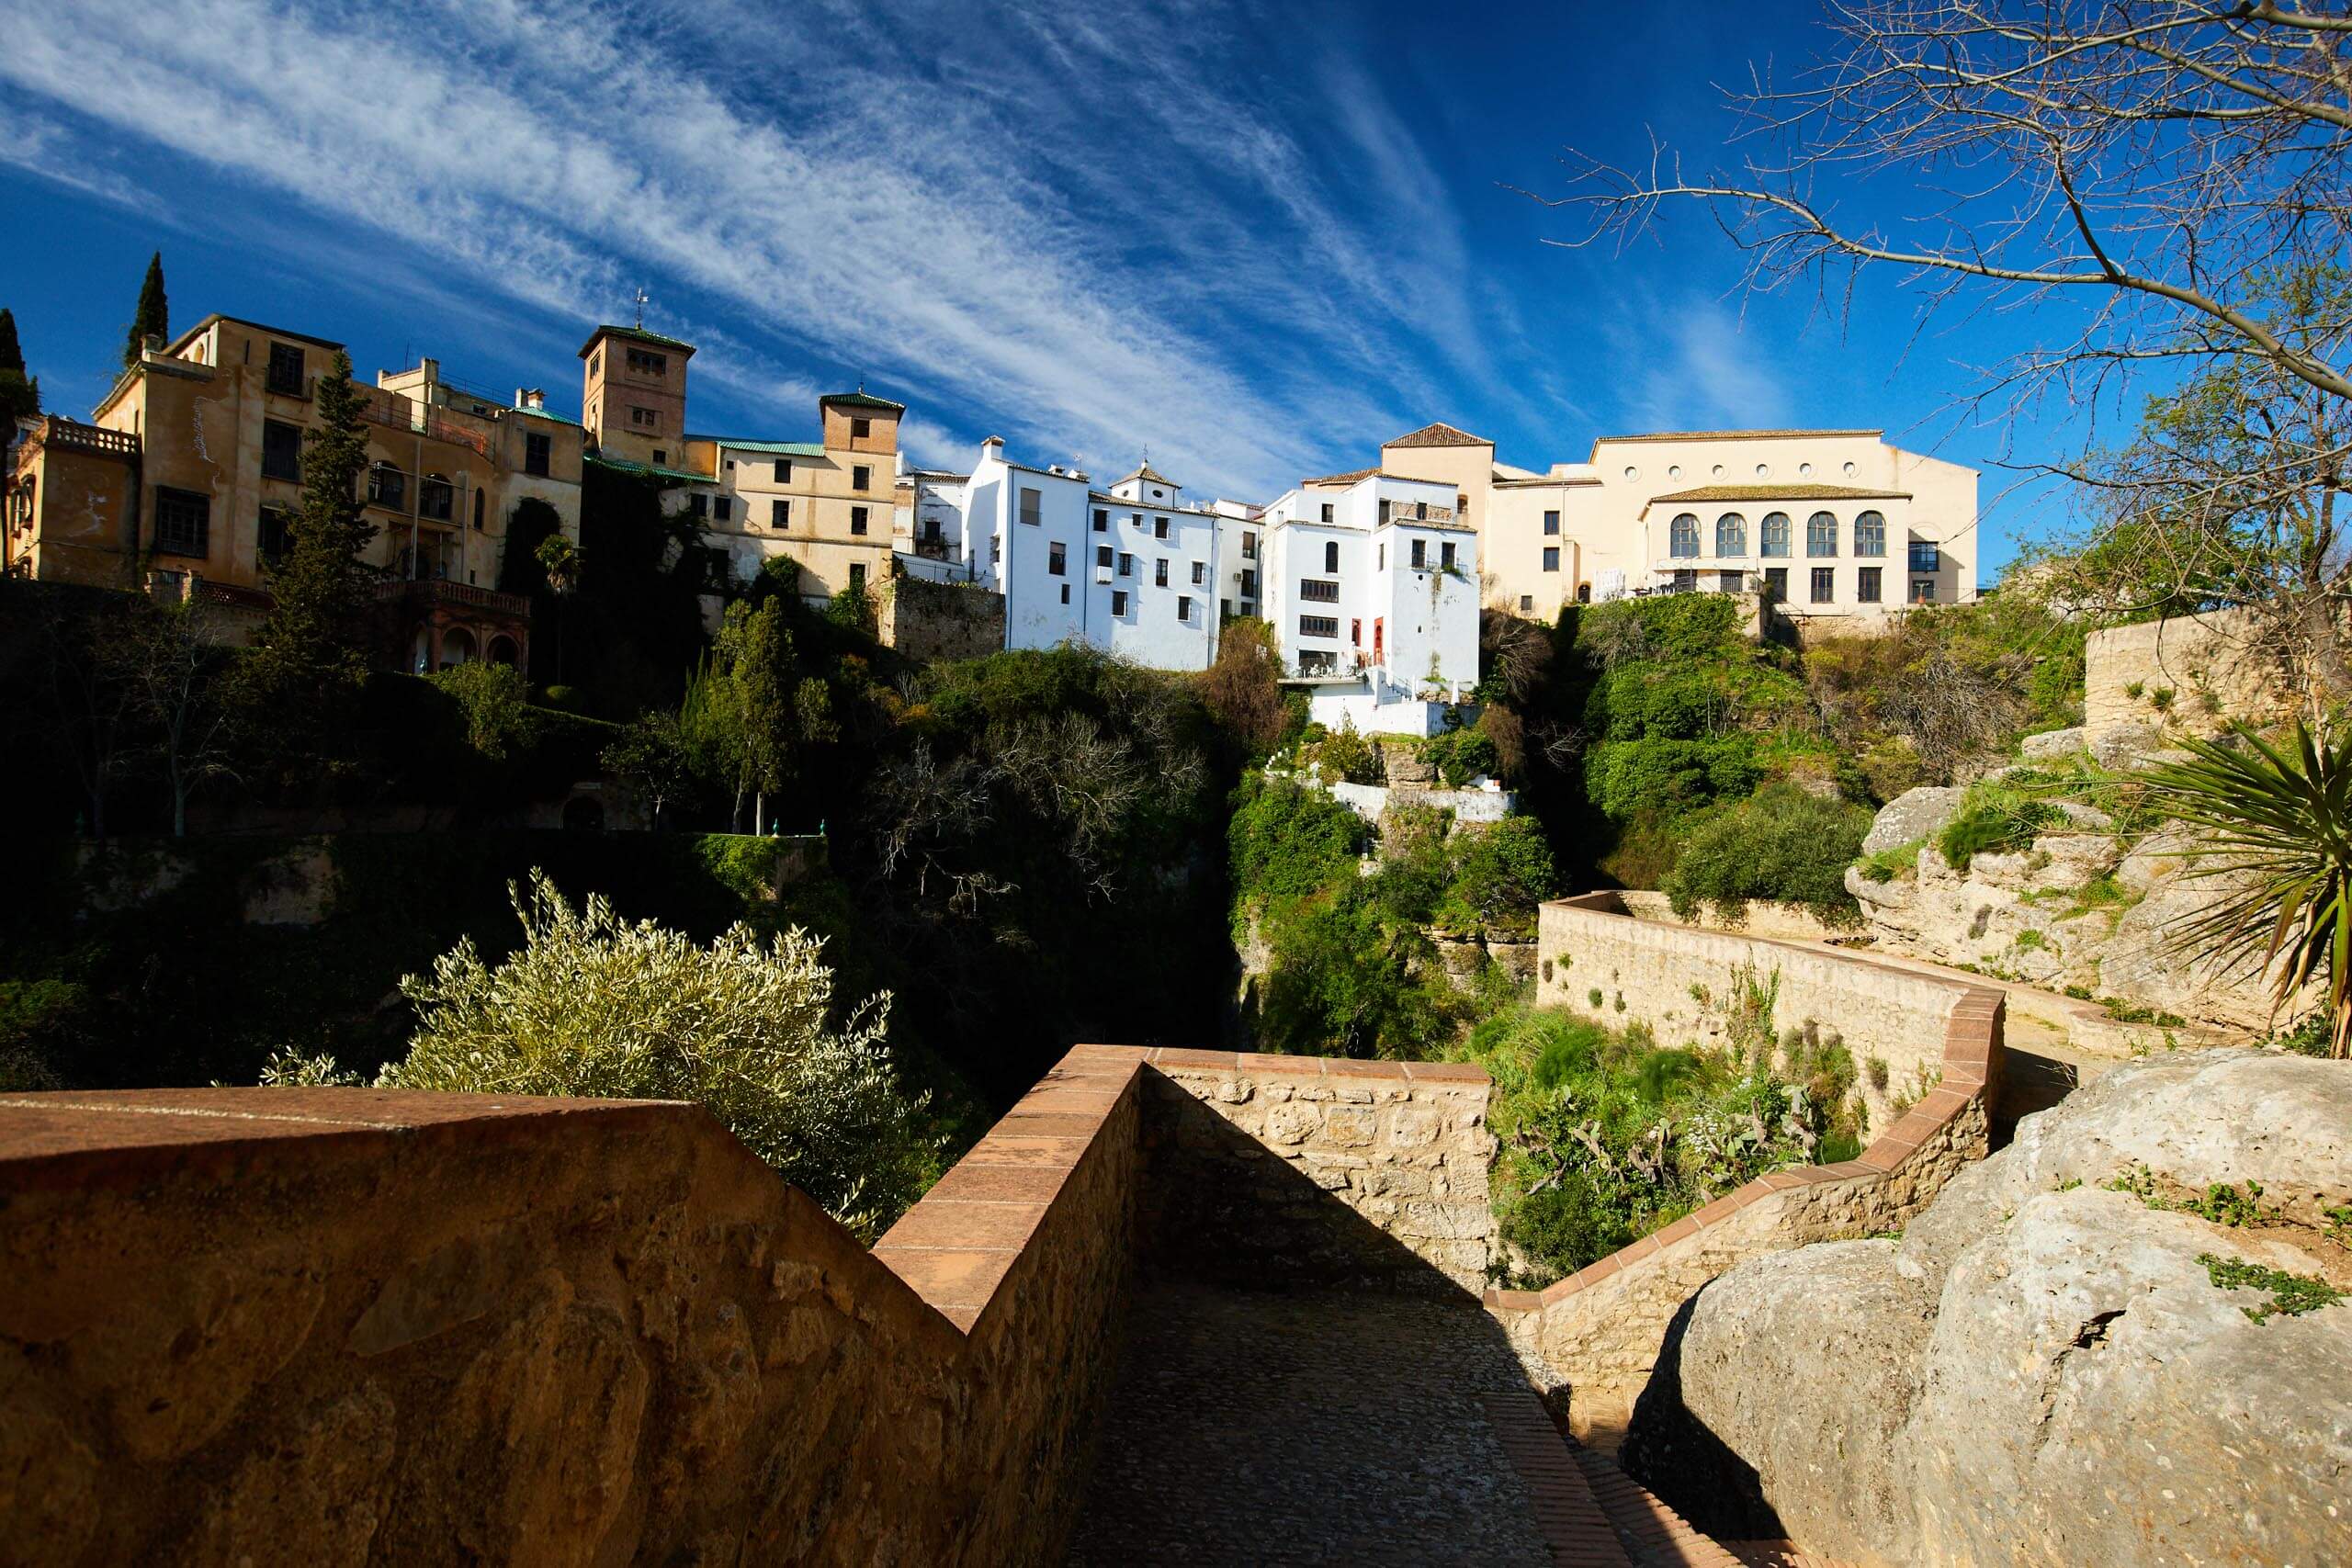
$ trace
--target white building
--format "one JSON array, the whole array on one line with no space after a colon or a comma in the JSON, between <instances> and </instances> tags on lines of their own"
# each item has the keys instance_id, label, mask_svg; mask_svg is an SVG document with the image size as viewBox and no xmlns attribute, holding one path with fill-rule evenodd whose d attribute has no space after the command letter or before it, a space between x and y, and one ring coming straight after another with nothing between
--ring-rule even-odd
<instances>
[{"instance_id":1,"label":"white building","mask_svg":"<svg viewBox=\"0 0 2352 1568\"><path fill-rule=\"evenodd\" d=\"M1264 508L1250 503L1221 499L1211 503L1209 509L1217 517L1216 558L1214 573L1221 616L1256 617L1262 614Z\"/></svg>"},{"instance_id":2,"label":"white building","mask_svg":"<svg viewBox=\"0 0 2352 1568\"><path fill-rule=\"evenodd\" d=\"M1458 519L1452 485L1367 470L1306 481L1263 510L1263 612L1274 626L1283 663L1309 691L1312 717L1333 728L1348 720L1361 732L1436 734L1446 705L1464 700L1478 678L1479 567L1476 532Z\"/></svg>"},{"instance_id":3,"label":"white building","mask_svg":"<svg viewBox=\"0 0 2352 1568\"><path fill-rule=\"evenodd\" d=\"M1006 648L1046 649L1070 643L1094 648L1149 668L1204 670L1215 657L1218 617L1218 515L1183 502L1181 487L1144 465L1106 490L1095 489L1084 472L1057 465L1042 468L1008 460L1001 438L989 439L964 486L958 532L965 573L995 588L1006 599Z\"/></svg>"}]
</instances>

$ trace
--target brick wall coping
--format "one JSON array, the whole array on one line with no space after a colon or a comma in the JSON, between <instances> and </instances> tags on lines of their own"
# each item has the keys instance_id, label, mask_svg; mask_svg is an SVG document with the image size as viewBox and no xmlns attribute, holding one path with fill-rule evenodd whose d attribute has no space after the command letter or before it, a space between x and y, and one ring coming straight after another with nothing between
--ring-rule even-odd
<instances>
[{"instance_id":1,"label":"brick wall coping","mask_svg":"<svg viewBox=\"0 0 2352 1568\"><path fill-rule=\"evenodd\" d=\"M1504 1314L1539 1310L1665 1250L1697 1244L1702 1233L1756 1203L1794 1188L1859 1179L1883 1179L1896 1172L1973 1101L1990 1102L1997 1088L2006 992L1998 987L1947 979L1844 954L1764 938L1740 938L1759 946L1823 957L1856 969L1935 983L1953 993L1954 1005L1946 1019L1940 1082L1892 1127L1874 1139L1858 1159L1824 1166L1793 1167L1769 1173L1540 1292L1487 1290L1484 1299L1488 1308ZM1554 901L1560 906L1634 919L1613 891Z\"/></svg>"}]
</instances>

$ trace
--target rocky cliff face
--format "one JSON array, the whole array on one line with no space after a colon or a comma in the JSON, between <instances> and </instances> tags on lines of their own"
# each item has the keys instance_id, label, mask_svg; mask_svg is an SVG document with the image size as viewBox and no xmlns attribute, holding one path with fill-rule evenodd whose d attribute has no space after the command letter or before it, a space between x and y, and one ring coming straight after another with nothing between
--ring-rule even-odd
<instances>
[{"instance_id":1,"label":"rocky cliff face","mask_svg":"<svg viewBox=\"0 0 2352 1568\"><path fill-rule=\"evenodd\" d=\"M2352 1289L2352 1256L2336 1218L2352 1200L2352 1068L2301 1057L2225 1049L2157 1056L2122 1066L2053 1111L2026 1120L2011 1147L1958 1176L1900 1239L1812 1246L1738 1266L1699 1292L1672 1330L1623 1451L1627 1467L1716 1534L1787 1534L1815 1551L1854 1563L2319 1563L2352 1558L2352 1302L2281 1311L2276 1278L2249 1285L2235 1264Z\"/></svg>"},{"instance_id":2,"label":"rocky cliff face","mask_svg":"<svg viewBox=\"0 0 2352 1568\"><path fill-rule=\"evenodd\" d=\"M1873 881L1860 866L1849 868L1845 886L1861 907L1867 931L1886 951L1941 963L1963 964L2051 989L2120 998L2144 1008L2237 1030L2264 1032L2273 1021L2268 976L2252 965L2228 970L2193 962L2173 939L2176 923L2211 905L2227 885L2226 879L2199 874L2196 838L2174 827L2127 842L2102 813L2072 805L2067 821L2015 853L1977 853L1964 870L1956 869L1930 842L1919 847L1912 865L1888 881ZM1919 789L1883 807L1865 848L1875 853L1939 833L1958 808L1960 791Z\"/></svg>"}]
</instances>

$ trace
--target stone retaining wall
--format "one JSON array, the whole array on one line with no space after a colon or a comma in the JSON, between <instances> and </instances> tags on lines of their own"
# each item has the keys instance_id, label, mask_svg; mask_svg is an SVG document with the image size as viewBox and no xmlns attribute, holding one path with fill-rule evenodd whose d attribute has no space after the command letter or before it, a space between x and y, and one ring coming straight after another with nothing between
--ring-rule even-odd
<instances>
[{"instance_id":1,"label":"stone retaining wall","mask_svg":"<svg viewBox=\"0 0 2352 1568\"><path fill-rule=\"evenodd\" d=\"M2128 726L2171 728L2204 735L2220 731L2228 716L2262 724L2285 716L2290 707L2276 668L2261 655L2248 613L2234 610L2095 630L2086 637L2085 728L2092 736Z\"/></svg>"},{"instance_id":2,"label":"stone retaining wall","mask_svg":"<svg viewBox=\"0 0 2352 1568\"><path fill-rule=\"evenodd\" d=\"M1161 1049L1147 1100L1149 1176L1147 1185L1148 1255L1159 1264L1214 1278L1306 1282L1442 1276L1468 1291L1482 1289L1494 1226L1487 1181L1495 1143L1485 1123L1491 1085L1481 1068L1461 1064L1374 1062Z\"/></svg>"},{"instance_id":3,"label":"stone retaining wall","mask_svg":"<svg viewBox=\"0 0 2352 1568\"><path fill-rule=\"evenodd\" d=\"M933 581L909 575L892 576L876 586L877 640L910 658L923 661L968 660L1001 651L1005 646L1005 596L972 583Z\"/></svg>"},{"instance_id":4,"label":"stone retaining wall","mask_svg":"<svg viewBox=\"0 0 2352 1568\"><path fill-rule=\"evenodd\" d=\"M1634 919L1612 893L1546 904L1540 914L1543 952L1553 971L1544 994L1603 984L1625 990L1628 1016L1644 1016L1634 998L1662 1021L1689 1021L1688 987L1743 964L1783 973L1781 1020L1793 1001L1884 1050L1935 1063L1937 1083L1851 1162L1781 1170L1758 1179L1542 1292L1489 1291L1486 1299L1527 1362L1567 1385L1572 1423L1581 1431L1622 1427L1654 1366L1668 1326L1684 1303L1709 1280L1746 1258L1825 1240L1898 1230L1963 1166L1990 1151L1990 1109L1997 1094L2005 998L2000 989L1932 978L1855 958Z\"/></svg>"},{"instance_id":5,"label":"stone retaining wall","mask_svg":"<svg viewBox=\"0 0 2352 1568\"><path fill-rule=\"evenodd\" d=\"M1804 906L1750 900L1745 919L1736 924L1721 918L1703 905L1693 919L1685 921L1673 914L1668 894L1648 890L1624 890L1617 895L1626 912L1643 919L1740 935L1786 941L1818 942L1854 934L1855 927L1834 928Z\"/></svg>"},{"instance_id":6,"label":"stone retaining wall","mask_svg":"<svg viewBox=\"0 0 2352 1568\"><path fill-rule=\"evenodd\" d=\"M33 1094L0 1101L0 1564L286 1562L999 1563L1058 1561L1117 1345L1148 1185L1206 1183L1211 1211L1301 1248L1296 1272L1360 1274L1359 1258L1469 1281L1484 1260L1486 1081L1474 1070L1078 1046L869 1251L694 1105L294 1089ZM1226 1183L1254 1165L1282 1179Z\"/></svg>"}]
</instances>

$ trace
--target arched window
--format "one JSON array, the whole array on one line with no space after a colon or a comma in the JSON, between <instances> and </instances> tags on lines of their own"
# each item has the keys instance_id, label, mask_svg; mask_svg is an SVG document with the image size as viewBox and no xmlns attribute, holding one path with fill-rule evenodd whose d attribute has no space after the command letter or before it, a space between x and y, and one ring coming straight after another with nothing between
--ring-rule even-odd
<instances>
[{"instance_id":1,"label":"arched window","mask_svg":"<svg viewBox=\"0 0 2352 1568\"><path fill-rule=\"evenodd\" d=\"M1744 516L1736 513L1727 513L1720 517L1715 526L1715 555L1719 558L1741 558L1747 555L1747 524Z\"/></svg>"},{"instance_id":2,"label":"arched window","mask_svg":"<svg viewBox=\"0 0 2352 1568\"><path fill-rule=\"evenodd\" d=\"M1807 536L1807 555L1815 558L1836 557L1838 552L1838 525L1834 514L1826 511L1814 513L1808 520Z\"/></svg>"},{"instance_id":3,"label":"arched window","mask_svg":"<svg viewBox=\"0 0 2352 1568\"><path fill-rule=\"evenodd\" d=\"M452 669L472 660L475 657L476 644L471 633L464 627L452 627L443 633L440 648L440 660L443 670Z\"/></svg>"},{"instance_id":4,"label":"arched window","mask_svg":"<svg viewBox=\"0 0 2352 1568\"><path fill-rule=\"evenodd\" d=\"M488 647L486 657L492 662L512 666L518 663L518 649L514 639L503 634L492 638Z\"/></svg>"},{"instance_id":5,"label":"arched window","mask_svg":"<svg viewBox=\"0 0 2352 1568\"><path fill-rule=\"evenodd\" d=\"M1874 511L1866 511L1857 516L1854 525L1854 554L1859 557L1880 558L1885 555L1885 523L1882 514Z\"/></svg>"},{"instance_id":6,"label":"arched window","mask_svg":"<svg viewBox=\"0 0 2352 1568\"><path fill-rule=\"evenodd\" d=\"M1776 512L1768 514L1762 521L1761 528L1760 555L1769 558L1788 558L1792 552L1791 519L1787 513Z\"/></svg>"},{"instance_id":7,"label":"arched window","mask_svg":"<svg viewBox=\"0 0 2352 1568\"><path fill-rule=\"evenodd\" d=\"M1699 555L1699 520L1695 514L1685 513L1673 518L1670 530L1670 556L1675 558L1696 558Z\"/></svg>"}]
</instances>

